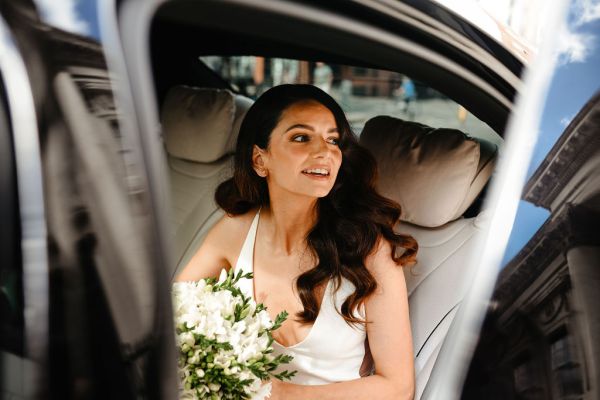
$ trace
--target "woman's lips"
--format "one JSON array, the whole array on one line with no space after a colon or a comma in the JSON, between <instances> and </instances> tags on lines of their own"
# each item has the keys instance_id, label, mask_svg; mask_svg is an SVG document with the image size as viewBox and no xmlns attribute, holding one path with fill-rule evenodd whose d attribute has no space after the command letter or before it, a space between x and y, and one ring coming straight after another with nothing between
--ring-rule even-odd
<instances>
[{"instance_id":1,"label":"woman's lips","mask_svg":"<svg viewBox=\"0 0 600 400\"><path fill-rule=\"evenodd\" d=\"M325 175L314 174L308 173L303 171L302 174L312 179L321 181L325 181L329 179L330 177L330 175L329 174Z\"/></svg>"}]
</instances>

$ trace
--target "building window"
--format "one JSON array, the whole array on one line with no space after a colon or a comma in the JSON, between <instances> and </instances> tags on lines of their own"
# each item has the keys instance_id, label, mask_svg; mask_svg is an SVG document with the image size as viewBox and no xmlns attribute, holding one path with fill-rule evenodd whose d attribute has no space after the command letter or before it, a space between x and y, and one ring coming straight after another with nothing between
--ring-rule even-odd
<instances>
[{"instance_id":1,"label":"building window","mask_svg":"<svg viewBox=\"0 0 600 400\"><path fill-rule=\"evenodd\" d=\"M378 115L387 115L406 120L414 120L429 126L459 129L502 147L503 139L489 127L472 115L465 112L462 120L456 117L459 105L430 87L397 72L346 65L302 60L248 56L216 56L204 55L198 57L196 67L203 77L217 75L220 86L225 80L236 94L255 99L271 87L282 84L310 83L321 88L339 102L351 123L354 131L358 134L369 119ZM214 73L207 74L208 70Z\"/></svg>"},{"instance_id":2,"label":"building window","mask_svg":"<svg viewBox=\"0 0 600 400\"><path fill-rule=\"evenodd\" d=\"M357 76L367 76L368 74L368 69L366 68L358 67L354 67L353 70L354 75Z\"/></svg>"},{"instance_id":3,"label":"building window","mask_svg":"<svg viewBox=\"0 0 600 400\"><path fill-rule=\"evenodd\" d=\"M550 346L552 372L554 376L560 398L563 399L570 398L574 395L578 395L583 393L583 384L581 370L580 366L577 360L573 337L563 330L556 335L553 339Z\"/></svg>"},{"instance_id":4,"label":"building window","mask_svg":"<svg viewBox=\"0 0 600 400\"><path fill-rule=\"evenodd\" d=\"M366 87L361 85L362 86L354 86L353 89L352 94L358 96L365 96L367 93L367 89Z\"/></svg>"},{"instance_id":5,"label":"building window","mask_svg":"<svg viewBox=\"0 0 600 400\"><path fill-rule=\"evenodd\" d=\"M531 359L523 361L514 368L513 374L515 390L518 394L522 395L532 391L531 390L534 388L535 376Z\"/></svg>"}]
</instances>

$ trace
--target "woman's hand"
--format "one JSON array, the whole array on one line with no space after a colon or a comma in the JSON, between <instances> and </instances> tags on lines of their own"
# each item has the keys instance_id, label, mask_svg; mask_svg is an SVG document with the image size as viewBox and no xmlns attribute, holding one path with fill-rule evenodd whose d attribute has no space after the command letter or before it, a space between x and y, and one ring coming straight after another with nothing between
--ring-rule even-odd
<instances>
[{"instance_id":1,"label":"woman's hand","mask_svg":"<svg viewBox=\"0 0 600 400\"><path fill-rule=\"evenodd\" d=\"M282 400L286 398L285 394L286 390L285 390L287 385L291 385L288 383L282 382L281 380L274 378L270 381L272 386L271 389L271 395L267 398L270 400Z\"/></svg>"}]
</instances>

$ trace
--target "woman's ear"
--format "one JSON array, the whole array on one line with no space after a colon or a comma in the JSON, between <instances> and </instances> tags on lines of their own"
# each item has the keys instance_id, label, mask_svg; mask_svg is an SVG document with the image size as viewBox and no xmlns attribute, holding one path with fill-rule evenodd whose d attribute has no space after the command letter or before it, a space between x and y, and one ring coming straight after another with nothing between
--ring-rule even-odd
<instances>
[{"instance_id":1,"label":"woman's ear","mask_svg":"<svg viewBox=\"0 0 600 400\"><path fill-rule=\"evenodd\" d=\"M262 149L256 145L253 146L252 161L253 167L258 176L262 177L266 177L268 174L265 163L266 154L264 149Z\"/></svg>"}]
</instances>

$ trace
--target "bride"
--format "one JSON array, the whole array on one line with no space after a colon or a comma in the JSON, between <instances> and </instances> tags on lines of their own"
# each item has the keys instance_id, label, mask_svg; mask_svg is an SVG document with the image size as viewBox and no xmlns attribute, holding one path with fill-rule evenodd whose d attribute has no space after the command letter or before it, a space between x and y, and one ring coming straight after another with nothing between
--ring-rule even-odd
<instances>
[{"instance_id":1,"label":"bride","mask_svg":"<svg viewBox=\"0 0 600 400\"><path fill-rule=\"evenodd\" d=\"M286 353L295 357L284 369L298 371L291 383L274 380L270 399L408 399L413 397L414 387L413 355L406 288L402 266L414 261L417 245L411 237L397 234L392 230L400 215L399 205L377 194L374 188L376 165L371 155L358 144L340 107L328 94L311 85L282 85L269 89L250 108L241 126L237 144L233 177L220 185L215 194L216 201L227 214L211 229L202 245L178 277L179 282L218 276L222 267L253 272L254 278L241 287L247 295L264 304L272 318L285 309L291 315L273 335L275 354ZM372 373L367 376L360 371L371 370L370 361L375 365Z\"/></svg>"}]
</instances>

